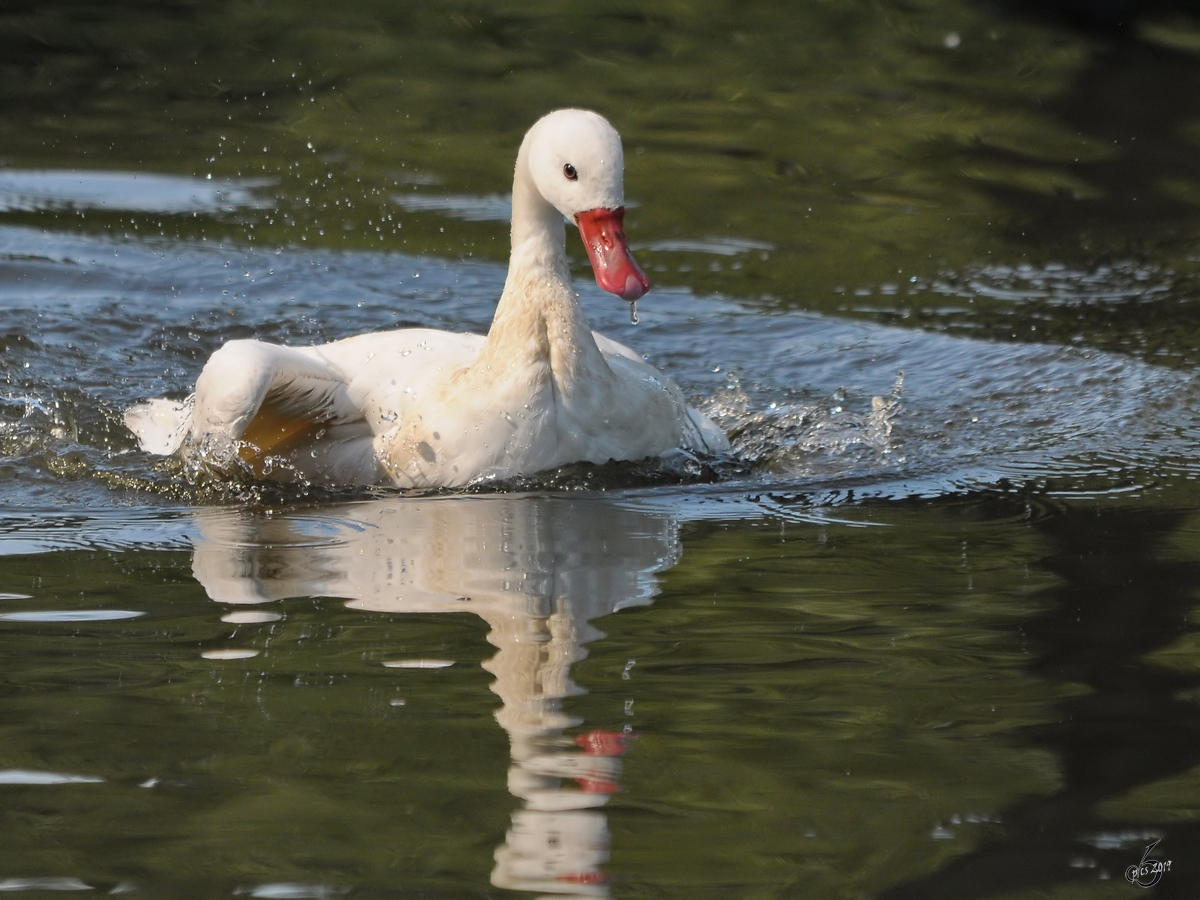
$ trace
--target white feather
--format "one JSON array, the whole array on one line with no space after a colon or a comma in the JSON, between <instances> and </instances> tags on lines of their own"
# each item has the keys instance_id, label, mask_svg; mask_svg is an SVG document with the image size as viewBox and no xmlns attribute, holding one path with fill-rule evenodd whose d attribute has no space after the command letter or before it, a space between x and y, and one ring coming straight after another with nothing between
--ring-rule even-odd
<instances>
[{"instance_id":1,"label":"white feather","mask_svg":"<svg viewBox=\"0 0 1200 900\"><path fill-rule=\"evenodd\" d=\"M489 334L483 336L414 329L363 335L317 347L291 348L254 341L231 341L214 354L197 379L194 408L157 399L130 409L125 418L144 450L155 453L204 453L211 463L236 465L239 458L262 476L330 483L392 483L399 486L459 486L487 478L508 478L582 461L632 460L660 455L680 447L708 452L727 450L728 440L712 422L687 405L678 387L628 348L591 331L571 285L566 259L563 217L623 205L623 162L619 136L601 116L580 110L563 110L544 117L528 132L518 155L513 192L512 250L508 276Z\"/></svg>"}]
</instances>

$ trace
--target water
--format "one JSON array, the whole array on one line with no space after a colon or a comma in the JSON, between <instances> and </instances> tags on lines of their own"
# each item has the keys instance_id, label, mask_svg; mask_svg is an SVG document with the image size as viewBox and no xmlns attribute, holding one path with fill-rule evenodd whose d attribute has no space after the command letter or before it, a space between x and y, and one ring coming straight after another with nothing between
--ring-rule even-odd
<instances>
[{"instance_id":1,"label":"water","mask_svg":"<svg viewBox=\"0 0 1200 900\"><path fill-rule=\"evenodd\" d=\"M1155 895L1192 896L1200 860L1195 586L1200 559L1196 136L1200 24L1167 10L1109 32L968 2L607 6L379 5L357 0L330 8L300 4L56 7L6 14L0 37L0 649L0 890L26 897L87 890L152 896L1119 897L1135 890L1124 874L1144 856L1170 862ZM458 493L269 486L216 478L139 452L120 415L145 397L185 398L205 358L233 337L308 344L399 326L485 331L503 281L512 158L524 128L550 107L575 104L606 112L626 137L630 241L656 287L634 310L595 287L572 237L572 263L591 323L665 369L732 437L731 455L568 469Z\"/></svg>"}]
</instances>

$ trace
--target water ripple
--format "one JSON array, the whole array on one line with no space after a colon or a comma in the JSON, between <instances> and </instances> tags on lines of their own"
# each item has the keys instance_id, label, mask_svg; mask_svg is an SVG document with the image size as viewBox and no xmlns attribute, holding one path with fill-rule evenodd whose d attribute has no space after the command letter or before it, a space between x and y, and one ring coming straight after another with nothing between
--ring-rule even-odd
<instances>
[{"instance_id":1,"label":"water ripple","mask_svg":"<svg viewBox=\"0 0 1200 900\"><path fill-rule=\"evenodd\" d=\"M0 784L7 785L50 785L96 783L104 782L104 778L34 770L9 769L0 771Z\"/></svg>"},{"instance_id":2,"label":"water ripple","mask_svg":"<svg viewBox=\"0 0 1200 900\"><path fill-rule=\"evenodd\" d=\"M642 324L630 326L626 307L581 279L579 289L594 327L633 347L677 380L694 402L715 416L733 437L735 453L717 460L678 454L647 463L577 467L474 490L605 491L695 485L709 491L766 489L830 505L852 496L935 496L965 491L1024 488L1073 496L1151 490L1163 481L1200 477L1200 390L1174 370L1086 344L1012 343L779 309L772 304L693 294L677 288L655 291L642 306ZM146 396L187 396L205 359L227 339L247 337L302 344L409 325L484 332L504 280L504 266L371 253L123 241L1 227L0 294L0 477L6 477L15 504L49 507L109 506L114 496L152 495L169 502L265 503L378 496L379 491L283 487L217 478L139 452L121 420L121 410ZM987 267L917 288L968 297L1013 289L1035 303L1148 302L1168 277L1130 264L1093 269ZM313 541L338 540L339 523L313 523Z\"/></svg>"},{"instance_id":3,"label":"water ripple","mask_svg":"<svg viewBox=\"0 0 1200 900\"><path fill-rule=\"evenodd\" d=\"M72 623L125 620L145 615L143 611L99 609L95 610L38 610L6 613L0 614L0 621L35 623Z\"/></svg>"},{"instance_id":4,"label":"water ripple","mask_svg":"<svg viewBox=\"0 0 1200 900\"><path fill-rule=\"evenodd\" d=\"M57 209L101 209L151 213L227 212L240 208L269 209L274 204L255 193L255 189L274 183L265 179L216 180L133 172L83 170L25 170L0 168L0 212L26 212Z\"/></svg>"}]
</instances>

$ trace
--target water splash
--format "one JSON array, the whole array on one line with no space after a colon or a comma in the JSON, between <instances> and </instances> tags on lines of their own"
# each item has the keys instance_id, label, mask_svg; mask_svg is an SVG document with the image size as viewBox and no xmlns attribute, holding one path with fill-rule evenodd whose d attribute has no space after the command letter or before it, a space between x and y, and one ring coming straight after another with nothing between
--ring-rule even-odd
<instances>
[{"instance_id":1,"label":"water splash","mask_svg":"<svg viewBox=\"0 0 1200 900\"><path fill-rule=\"evenodd\" d=\"M890 395L872 397L867 410L859 412L849 409L850 398L844 387L835 391L829 402L812 404L772 402L758 409L732 372L725 385L702 409L729 434L734 457L755 475L800 476L843 470L848 473L865 463L873 468L904 459L897 454L893 439L894 424L902 410L901 397L905 372L898 371Z\"/></svg>"},{"instance_id":2,"label":"water splash","mask_svg":"<svg viewBox=\"0 0 1200 900\"><path fill-rule=\"evenodd\" d=\"M640 319L637 310L637 300L629 301L630 309L630 323L635 325L639 323Z\"/></svg>"},{"instance_id":3,"label":"water splash","mask_svg":"<svg viewBox=\"0 0 1200 900\"><path fill-rule=\"evenodd\" d=\"M6 394L0 394L0 452L9 457L45 448L53 441L78 440L78 429L68 410L57 400L48 401L36 394Z\"/></svg>"}]
</instances>

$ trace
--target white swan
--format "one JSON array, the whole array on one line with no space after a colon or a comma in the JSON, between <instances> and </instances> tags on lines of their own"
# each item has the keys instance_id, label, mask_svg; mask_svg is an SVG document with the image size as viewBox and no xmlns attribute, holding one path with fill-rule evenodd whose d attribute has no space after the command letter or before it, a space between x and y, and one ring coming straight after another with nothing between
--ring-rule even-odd
<instances>
[{"instance_id":1,"label":"white swan","mask_svg":"<svg viewBox=\"0 0 1200 900\"><path fill-rule=\"evenodd\" d=\"M124 419L144 450L160 454L200 454L213 465L247 469L261 477L331 484L393 484L400 487L451 487L549 470L569 463L643 459L681 448L717 453L730 445L720 429L686 403L678 387L628 348L590 331L567 271L563 215L579 226L599 287L634 302L649 289L649 282L629 253L623 231L623 154L619 135L604 118L592 112L566 109L548 114L528 131L518 153L513 186L512 247L507 280L487 337L415 328L363 335L315 347L287 347L249 340L230 341L213 355L197 379L195 395L183 404L157 399L129 408Z\"/></svg>"}]
</instances>

